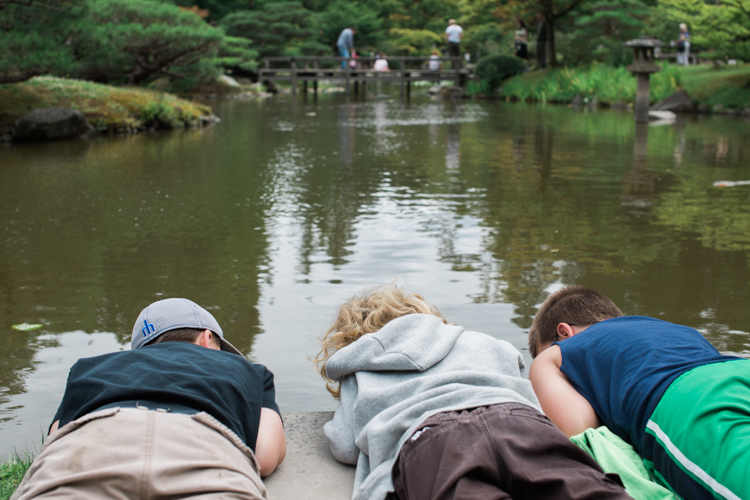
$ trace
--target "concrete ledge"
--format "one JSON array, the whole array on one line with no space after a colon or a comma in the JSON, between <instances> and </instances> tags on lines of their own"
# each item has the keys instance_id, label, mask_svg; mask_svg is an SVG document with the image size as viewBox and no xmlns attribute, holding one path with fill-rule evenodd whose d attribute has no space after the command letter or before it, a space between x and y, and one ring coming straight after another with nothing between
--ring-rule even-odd
<instances>
[{"instance_id":1,"label":"concrete ledge","mask_svg":"<svg viewBox=\"0 0 750 500\"><path fill-rule=\"evenodd\" d=\"M269 500L295 500L304 499L347 500L351 499L354 481L355 467L342 464L336 461L332 455L327 441L323 433L323 424L333 418L333 412L295 412L282 414L287 442L287 453L284 461L264 482L268 490Z\"/></svg>"}]
</instances>

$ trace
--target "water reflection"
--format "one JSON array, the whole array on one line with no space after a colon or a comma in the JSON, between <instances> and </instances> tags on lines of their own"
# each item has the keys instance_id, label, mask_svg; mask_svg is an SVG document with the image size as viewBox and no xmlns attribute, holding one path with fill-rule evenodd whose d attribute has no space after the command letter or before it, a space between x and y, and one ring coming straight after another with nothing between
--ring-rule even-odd
<instances>
[{"instance_id":1,"label":"water reflection","mask_svg":"<svg viewBox=\"0 0 750 500\"><path fill-rule=\"evenodd\" d=\"M692 119L669 126L634 129L630 115L606 112L577 114L565 108L413 99L409 106L386 98L362 103L324 95L315 103L288 99L218 104L223 123L208 129L51 145L3 145L0 209L5 216L0 232L0 324L5 325L9 341L0 346L0 412L0 433L24 421L32 406L44 421L53 415L59 398L40 392L41 355L58 342L66 364L85 352L66 341L69 331L92 337L106 331L116 346L126 343L139 309L159 297L185 296L211 309L234 344L252 358L266 363L276 374L280 406L286 411L335 408L307 359L341 299L361 287L398 278L407 287L423 292L450 320L506 340L525 350L525 330L547 293L575 282L601 289L628 313L649 315L699 328L720 350L750 354L750 264L750 187L714 188L713 181L750 179L750 141L736 120ZM42 331L23 333L7 330L11 324L44 323Z\"/></svg>"}]
</instances>

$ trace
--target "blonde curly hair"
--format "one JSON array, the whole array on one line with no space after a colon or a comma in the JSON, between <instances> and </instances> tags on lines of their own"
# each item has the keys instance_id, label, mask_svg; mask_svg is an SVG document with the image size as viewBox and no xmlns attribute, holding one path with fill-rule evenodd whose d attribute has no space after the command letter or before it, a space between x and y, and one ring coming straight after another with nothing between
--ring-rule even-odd
<instances>
[{"instance_id":1,"label":"blonde curly hair","mask_svg":"<svg viewBox=\"0 0 750 500\"><path fill-rule=\"evenodd\" d=\"M429 314L439 317L446 325L447 322L435 307L425 301L421 295L404 290L393 283L365 289L357 293L341 305L336 318L320 340L322 347L314 361L316 370L326 381L326 388L336 399L340 399L340 382L335 382L327 377L326 368L328 360L339 350L351 344L366 334L377 332L390 321L399 317L411 314Z\"/></svg>"}]
</instances>

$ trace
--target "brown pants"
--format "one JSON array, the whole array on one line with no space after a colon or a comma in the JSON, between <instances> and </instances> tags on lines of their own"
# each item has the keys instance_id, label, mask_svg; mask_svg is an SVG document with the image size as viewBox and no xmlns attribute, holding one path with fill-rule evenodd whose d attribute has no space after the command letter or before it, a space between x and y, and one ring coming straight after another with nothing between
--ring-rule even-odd
<instances>
[{"instance_id":1,"label":"brown pants","mask_svg":"<svg viewBox=\"0 0 750 500\"><path fill-rule=\"evenodd\" d=\"M629 498L616 475L606 475L589 455L573 443L545 416L528 406L516 403L505 403L491 406L437 414L425 420L401 449L393 469L393 480L396 498L403 500L496 500L515 499L544 500L586 499L597 500Z\"/></svg>"},{"instance_id":2,"label":"brown pants","mask_svg":"<svg viewBox=\"0 0 750 500\"><path fill-rule=\"evenodd\" d=\"M11 500L25 500L34 498L55 499L182 499L259 500L267 498L266 490L259 476L259 467L252 451L229 429L206 413L187 415L132 408L110 408L86 415L64 426L50 437L26 474Z\"/></svg>"}]
</instances>

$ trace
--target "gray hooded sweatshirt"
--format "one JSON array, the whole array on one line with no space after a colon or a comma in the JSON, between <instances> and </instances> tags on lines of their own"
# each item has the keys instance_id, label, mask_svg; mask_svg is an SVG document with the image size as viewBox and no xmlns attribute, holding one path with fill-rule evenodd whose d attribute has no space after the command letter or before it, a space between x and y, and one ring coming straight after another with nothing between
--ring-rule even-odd
<instances>
[{"instance_id":1,"label":"gray hooded sweatshirt","mask_svg":"<svg viewBox=\"0 0 750 500\"><path fill-rule=\"evenodd\" d=\"M541 412L541 408L529 382L524 376L525 368L521 354L509 343L478 332L465 331L463 327L444 324L436 315L412 314L392 320L377 332L366 335L335 353L325 366L328 377L335 381L341 381L341 399L333 419L323 426L333 454L338 461L357 466L352 500L383 500L393 488L391 470L401 446L425 419L436 413L508 402L525 404Z\"/></svg>"}]
</instances>

